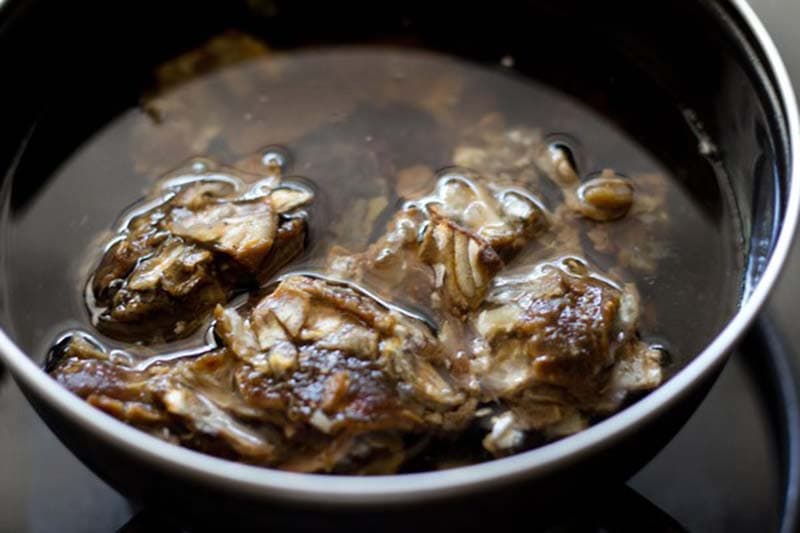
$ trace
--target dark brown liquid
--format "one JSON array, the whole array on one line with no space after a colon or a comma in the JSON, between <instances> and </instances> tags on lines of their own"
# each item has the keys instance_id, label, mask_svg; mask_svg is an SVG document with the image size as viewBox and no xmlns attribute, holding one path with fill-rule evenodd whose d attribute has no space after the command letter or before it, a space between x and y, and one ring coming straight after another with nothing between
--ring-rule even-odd
<instances>
[{"instance_id":1,"label":"dark brown liquid","mask_svg":"<svg viewBox=\"0 0 800 533\"><path fill-rule=\"evenodd\" d=\"M490 69L440 55L402 49L348 47L286 53L254 58L173 86L155 98L146 110L132 109L108 124L67 160L34 199L13 218L6 254L9 269L7 283L13 334L23 348L43 356L58 334L77 328L92 332L81 289L119 213L146 191L161 174L200 154L230 165L269 144L286 147L288 175L298 175L314 183L319 193L311 220L311 247L289 270L316 268L333 243L358 252L384 231L386 222L403 201L396 176L408 168L424 166L434 170L449 166L466 129L472 128L489 114L501 115L507 128L535 128L553 142L570 144L579 173L584 177L608 167L628 176L658 174L666 177L668 222L653 234L639 234L629 242L635 256L652 256L658 260L654 271L626 267L617 270L624 279L635 282L642 295L642 335L646 340L666 345L679 366L700 351L730 317L739 301L742 277L740 236L736 215L724 182L710 172L678 182L653 153L604 117L554 89L515 75L509 59ZM588 259L605 271L617 265L618 259L583 246ZM556 201L553 190L530 191L548 204ZM176 351L202 342L196 337L167 348ZM610 223L623 230L627 219ZM125 347L100 337L108 346Z\"/></svg>"}]
</instances>

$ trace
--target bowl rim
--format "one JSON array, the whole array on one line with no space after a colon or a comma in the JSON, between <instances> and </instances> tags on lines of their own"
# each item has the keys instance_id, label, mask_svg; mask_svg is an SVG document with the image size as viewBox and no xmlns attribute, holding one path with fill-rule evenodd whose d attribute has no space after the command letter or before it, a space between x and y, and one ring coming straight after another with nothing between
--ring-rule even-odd
<instances>
[{"instance_id":1,"label":"bowl rim","mask_svg":"<svg viewBox=\"0 0 800 533\"><path fill-rule=\"evenodd\" d=\"M632 405L611 417L567 439L509 457L445 471L369 477L350 477L286 472L232 462L164 442L99 411L58 385L0 329L0 358L5 361L15 379L85 431L97 436L107 445L116 447L174 475L214 486L229 491L283 502L362 506L409 502L457 495L478 488L485 489L522 479L546 475L582 456L607 448L631 433L639 426L660 416L724 363L731 348L752 322L764 304L786 261L797 224L800 207L800 166L794 163L800 159L800 120L793 88L786 69L770 36L746 0L727 0L752 34L752 43L764 55L765 63L772 75L786 119L790 175L786 206L779 235L761 278L744 304L711 343L685 367L663 385ZM0 0L0 10L7 3Z\"/></svg>"}]
</instances>

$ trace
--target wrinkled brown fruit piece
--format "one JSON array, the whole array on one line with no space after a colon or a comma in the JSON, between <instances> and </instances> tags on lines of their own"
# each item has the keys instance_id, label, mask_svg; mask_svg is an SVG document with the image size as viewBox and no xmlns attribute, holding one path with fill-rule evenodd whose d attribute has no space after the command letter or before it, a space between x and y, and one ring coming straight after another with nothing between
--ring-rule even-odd
<instances>
[{"instance_id":1,"label":"wrinkled brown fruit piece","mask_svg":"<svg viewBox=\"0 0 800 533\"><path fill-rule=\"evenodd\" d=\"M578 257L581 241L570 225L575 216L606 221L628 214L651 218L659 204L650 196L627 194L628 183L595 183L579 194L578 176L561 153L544 162L538 133L504 129L490 116L480 133L469 132L469 142L455 150L454 161L474 170L451 169L439 176L434 191L420 191L410 170L403 180L408 203L392 217L384 234L360 253L333 246L324 272L317 276L296 274L282 277L271 292L238 308L223 307L242 280L268 282L272 273L302 249L305 230L303 218L280 216L311 201L301 190L281 188L276 177L269 180L256 198L223 182L201 183L177 188L168 200L133 219L119 242L110 248L94 276L93 294L105 309L97 326L122 338L162 340L178 337L206 322L213 308L218 346L199 356L141 364L117 357L77 336L66 348L51 373L63 385L103 411L163 439L225 458L294 471L375 474L397 473L431 438L449 441L474 424L484 430L483 449L498 457L585 429L591 417L607 415L620 408L628 393L656 388L662 380L661 355L638 339L639 303L636 288L607 279ZM564 188L564 204L551 214L530 191L546 178ZM505 270L506 264L533 248L551 255ZM431 312L421 318L384 303L403 301ZM581 198L602 214L594 217L579 210ZM614 244L607 235L596 232L595 246Z\"/></svg>"},{"instance_id":2,"label":"wrinkled brown fruit piece","mask_svg":"<svg viewBox=\"0 0 800 533\"><path fill-rule=\"evenodd\" d=\"M252 176L230 169L214 168L195 173L191 170L169 176L160 183L151 197L145 200L119 232L94 273L90 283L95 324L101 332L116 339L152 343L174 340L188 336L204 323L215 305L225 303L238 288L251 286L258 277L268 277L301 250L305 236L305 220L301 217L285 218L287 214L309 203L312 197L310 191L284 186L276 176Z\"/></svg>"}]
</instances>

